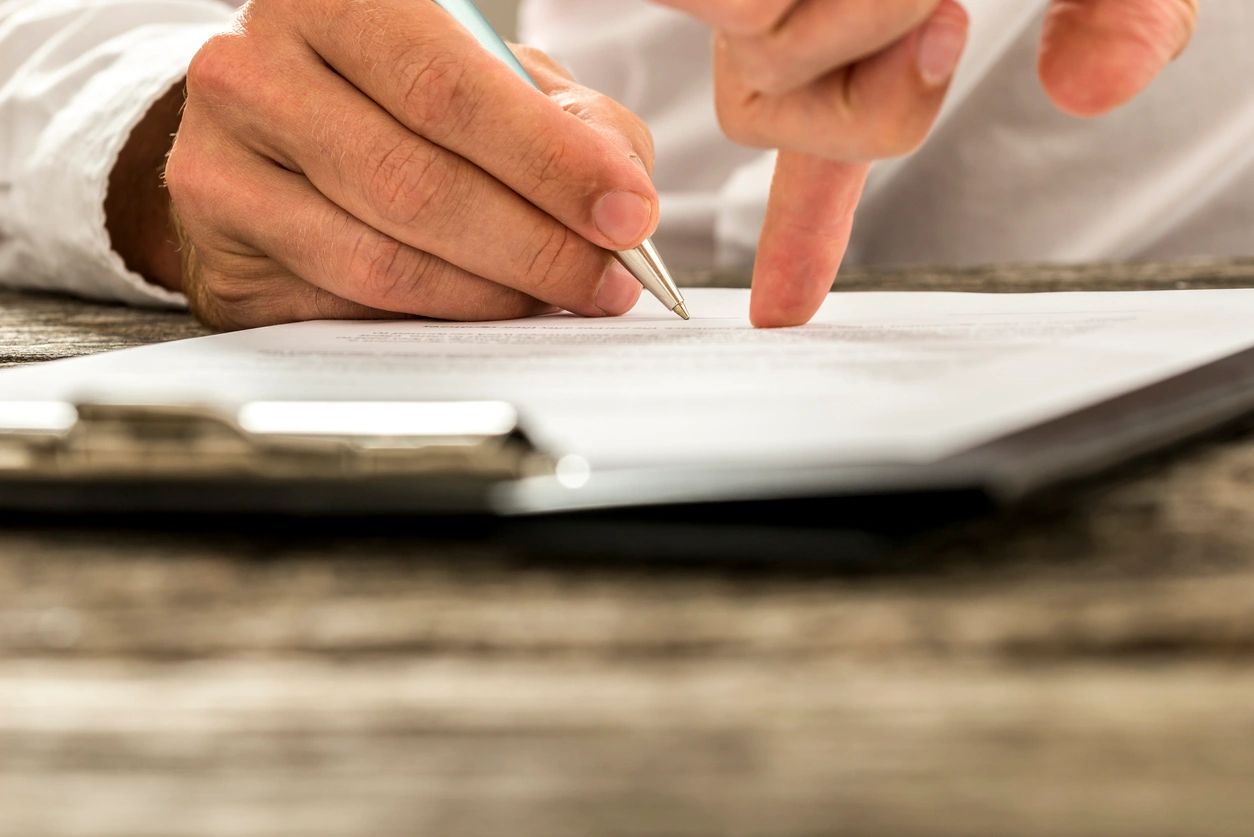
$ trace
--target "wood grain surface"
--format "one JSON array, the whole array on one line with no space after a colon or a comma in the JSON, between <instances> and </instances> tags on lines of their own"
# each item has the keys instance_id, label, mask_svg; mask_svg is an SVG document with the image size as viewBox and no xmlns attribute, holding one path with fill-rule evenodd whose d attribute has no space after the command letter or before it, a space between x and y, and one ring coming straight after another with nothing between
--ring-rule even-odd
<instances>
[{"instance_id":1,"label":"wood grain surface","mask_svg":"<svg viewBox=\"0 0 1254 837\"><path fill-rule=\"evenodd\" d=\"M550 531L469 522L370 522L0 520L0 835L75 835L730 834L1139 835L1248 834L1254 827L1254 433L1250 430L1133 466L1115 477L1004 516L974 519L876 545L875 560L841 560L860 551L857 538L742 539L736 553L808 550L798 562L670 563L655 533L623 525L556 538ZM183 315L99 306L53 297L0 294L0 363L17 364L201 334ZM848 275L844 288L1037 290L1254 286L1254 263L876 271Z\"/></svg>"}]
</instances>

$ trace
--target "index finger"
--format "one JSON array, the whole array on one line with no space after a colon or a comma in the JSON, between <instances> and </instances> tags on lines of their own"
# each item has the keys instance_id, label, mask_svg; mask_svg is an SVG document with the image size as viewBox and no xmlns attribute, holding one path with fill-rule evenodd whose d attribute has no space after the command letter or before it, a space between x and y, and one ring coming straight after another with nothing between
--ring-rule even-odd
<instances>
[{"instance_id":1,"label":"index finger","mask_svg":"<svg viewBox=\"0 0 1254 837\"><path fill-rule=\"evenodd\" d=\"M735 35L759 35L772 31L783 23L796 7L804 4L807 0L656 0L659 4L683 11L709 24L716 29Z\"/></svg>"},{"instance_id":2,"label":"index finger","mask_svg":"<svg viewBox=\"0 0 1254 837\"><path fill-rule=\"evenodd\" d=\"M483 47L436 3L411 0L373 0L370 4L345 0L314 0L315 12L297 16L301 36L322 59L414 133L470 161L594 244L621 251L640 244L656 227L659 213L656 193L650 179L625 150L532 87ZM607 205L615 211L608 214L614 223L605 224Z\"/></svg>"},{"instance_id":3,"label":"index finger","mask_svg":"<svg viewBox=\"0 0 1254 837\"><path fill-rule=\"evenodd\" d=\"M798 153L780 153L754 272L750 319L759 328L787 327L806 324L818 311L832 287L849 243L855 211L865 186L869 165L830 161Z\"/></svg>"}]
</instances>

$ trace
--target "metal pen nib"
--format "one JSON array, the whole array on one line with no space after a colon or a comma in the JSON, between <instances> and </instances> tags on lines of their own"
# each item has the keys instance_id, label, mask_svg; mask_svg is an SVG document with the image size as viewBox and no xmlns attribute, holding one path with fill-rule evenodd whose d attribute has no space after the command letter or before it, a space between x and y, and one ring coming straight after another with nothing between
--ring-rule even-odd
<instances>
[{"instance_id":1,"label":"metal pen nib","mask_svg":"<svg viewBox=\"0 0 1254 837\"><path fill-rule=\"evenodd\" d=\"M652 241L647 239L641 246L633 250L615 253L615 258L652 294L669 310L686 320L690 319L683 296Z\"/></svg>"}]
</instances>

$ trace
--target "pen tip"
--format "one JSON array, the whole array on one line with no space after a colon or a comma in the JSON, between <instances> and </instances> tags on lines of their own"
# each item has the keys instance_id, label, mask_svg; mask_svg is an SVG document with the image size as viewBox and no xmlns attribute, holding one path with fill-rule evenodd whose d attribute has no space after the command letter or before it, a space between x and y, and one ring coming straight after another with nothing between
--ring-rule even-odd
<instances>
[{"instance_id":1,"label":"pen tip","mask_svg":"<svg viewBox=\"0 0 1254 837\"><path fill-rule=\"evenodd\" d=\"M685 304L681 302L672 311L686 321L690 320L690 315L686 308Z\"/></svg>"}]
</instances>

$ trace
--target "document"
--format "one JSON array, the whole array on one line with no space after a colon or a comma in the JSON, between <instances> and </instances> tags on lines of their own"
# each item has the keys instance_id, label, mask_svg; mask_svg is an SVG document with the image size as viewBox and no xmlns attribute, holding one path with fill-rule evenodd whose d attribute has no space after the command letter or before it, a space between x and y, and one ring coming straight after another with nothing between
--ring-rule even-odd
<instances>
[{"instance_id":1,"label":"document","mask_svg":"<svg viewBox=\"0 0 1254 837\"><path fill-rule=\"evenodd\" d=\"M747 290L691 290L687 296L693 321L683 323L647 298L624 319L588 320L562 314L515 322L460 324L425 321L303 323L227 334L0 372L0 401L100 401L114 403L182 403L234 408L252 401L430 401L503 400L516 406L532 439L551 452L583 455L594 467L808 465L932 461L1254 347L1254 290L1036 294L834 293L811 324L790 330L754 330L747 323Z\"/></svg>"}]
</instances>

